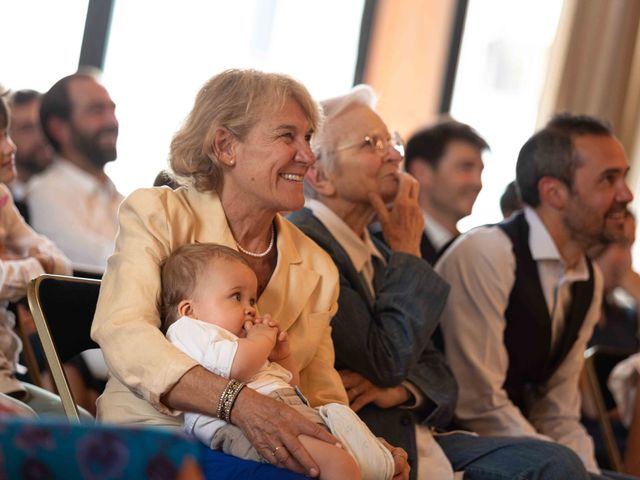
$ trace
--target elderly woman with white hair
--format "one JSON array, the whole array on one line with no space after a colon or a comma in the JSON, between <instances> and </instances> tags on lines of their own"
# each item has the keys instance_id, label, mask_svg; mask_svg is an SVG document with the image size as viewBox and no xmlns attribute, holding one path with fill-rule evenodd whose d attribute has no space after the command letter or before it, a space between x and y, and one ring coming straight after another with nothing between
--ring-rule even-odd
<instances>
[{"instance_id":1,"label":"elderly woman with white hair","mask_svg":"<svg viewBox=\"0 0 640 480\"><path fill-rule=\"evenodd\" d=\"M173 171L186 186L173 190L165 187L137 190L124 201L119 212L119 234L103 278L92 334L103 350L112 375L98 403L98 416L103 421L176 427L181 425L180 412L188 411L226 419L240 428L262 457L274 465L316 476L320 471L297 437L304 434L328 442L337 442L334 437L287 406L208 371L167 341L160 330L161 321L156 303L160 289L160 264L169 254L184 243L213 242L239 250L258 277L258 310L277 319L288 335L291 351L300 369L300 389L314 407L331 402L346 403L346 392L333 366L334 352L330 334L330 320L337 310L338 278L332 259L278 213L303 207L303 177L315 160L309 141L319 124L321 113L304 86L286 76L247 70L229 70L213 77L202 87L185 122L172 140L170 162ZM393 449L398 478L405 478L408 468L401 449ZM214 464L210 471L211 476L225 476ZM288 472L278 471L278 479Z\"/></svg>"},{"instance_id":2,"label":"elderly woman with white hair","mask_svg":"<svg viewBox=\"0 0 640 480\"><path fill-rule=\"evenodd\" d=\"M455 471L464 470L464 479L518 478L523 479L589 478L581 462L567 447L532 439L492 438L456 433L434 436L433 431L449 428L457 397L456 382L442 354L431 341L450 288L420 256L420 239L423 227L423 218L418 203L417 181L400 170L403 150L397 136L392 134L375 110L376 96L368 86L358 86L345 95L322 102L326 117L323 127L312 141L317 160L307 172L305 190L310 197L305 208L288 218L332 256L340 274L339 309L331 324L337 363L352 406L374 433L404 448L409 454L412 478L453 479ZM378 217L387 246L369 234L367 226L374 216Z\"/></svg>"}]
</instances>

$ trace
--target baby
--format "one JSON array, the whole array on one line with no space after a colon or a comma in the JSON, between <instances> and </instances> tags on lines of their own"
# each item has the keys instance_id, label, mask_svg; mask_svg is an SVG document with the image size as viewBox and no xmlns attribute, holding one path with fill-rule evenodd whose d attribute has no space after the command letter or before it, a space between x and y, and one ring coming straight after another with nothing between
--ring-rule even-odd
<instances>
[{"instance_id":1,"label":"baby","mask_svg":"<svg viewBox=\"0 0 640 480\"><path fill-rule=\"evenodd\" d=\"M258 316L256 311L257 293L257 276L239 253L228 247L207 243L185 245L175 250L162 264L162 290L160 307L168 340L213 373L247 383L248 387L289 405L314 422L330 428L343 444L346 449L303 435L298 438L320 467L322 479L392 478L393 462L390 454L348 407L336 404L324 405L317 410L310 407L295 386L298 382L299 372L290 350L286 332L279 330L276 321L268 316ZM240 429L220 419L196 413L185 413L184 428L210 447L241 458L265 461L248 441Z\"/></svg>"}]
</instances>

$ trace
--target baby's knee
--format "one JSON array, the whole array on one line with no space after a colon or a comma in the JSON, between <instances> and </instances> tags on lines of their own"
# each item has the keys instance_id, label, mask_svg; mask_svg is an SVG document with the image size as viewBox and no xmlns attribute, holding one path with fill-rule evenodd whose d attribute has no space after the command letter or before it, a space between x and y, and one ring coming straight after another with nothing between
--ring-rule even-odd
<instances>
[{"instance_id":1,"label":"baby's knee","mask_svg":"<svg viewBox=\"0 0 640 480\"><path fill-rule=\"evenodd\" d=\"M332 456L332 460L329 467L330 471L326 472L326 466L322 473L331 475L326 477L321 474L322 480L325 478L338 479L350 479L359 480L362 478L359 466L353 456L343 449L336 447Z\"/></svg>"}]
</instances>

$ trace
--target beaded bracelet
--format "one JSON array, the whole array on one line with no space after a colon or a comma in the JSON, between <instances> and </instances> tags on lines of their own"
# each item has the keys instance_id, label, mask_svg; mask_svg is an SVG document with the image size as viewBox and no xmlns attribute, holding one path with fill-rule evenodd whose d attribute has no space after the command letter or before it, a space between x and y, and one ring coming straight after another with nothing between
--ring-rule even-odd
<instances>
[{"instance_id":1,"label":"beaded bracelet","mask_svg":"<svg viewBox=\"0 0 640 480\"><path fill-rule=\"evenodd\" d=\"M245 383L232 379L231 379L225 387L219 399L217 409L216 416L220 419L230 423L230 418L231 410L240 391L245 387Z\"/></svg>"}]
</instances>

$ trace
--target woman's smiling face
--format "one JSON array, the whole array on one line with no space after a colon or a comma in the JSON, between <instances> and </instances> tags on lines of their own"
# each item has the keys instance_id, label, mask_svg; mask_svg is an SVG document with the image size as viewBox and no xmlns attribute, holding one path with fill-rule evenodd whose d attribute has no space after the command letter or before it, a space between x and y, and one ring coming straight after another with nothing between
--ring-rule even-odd
<instances>
[{"instance_id":1,"label":"woman's smiling face","mask_svg":"<svg viewBox=\"0 0 640 480\"><path fill-rule=\"evenodd\" d=\"M244 201L253 202L257 208L271 210L273 213L298 210L304 206L303 179L308 169L316 161L310 147L312 130L308 119L297 101L290 97L280 110L271 114L265 113L264 117L250 131L244 140L237 140L234 146L234 166L225 174L224 187L235 189L244 195Z\"/></svg>"}]
</instances>

